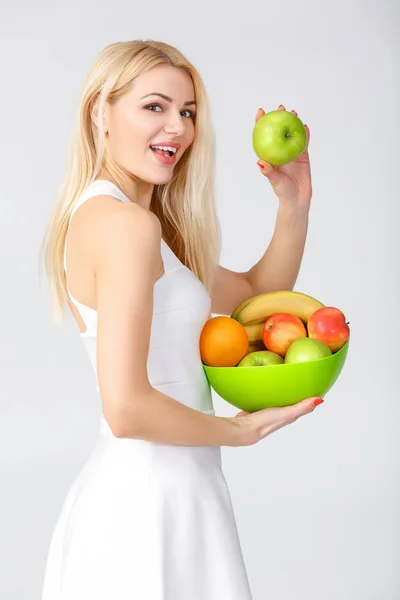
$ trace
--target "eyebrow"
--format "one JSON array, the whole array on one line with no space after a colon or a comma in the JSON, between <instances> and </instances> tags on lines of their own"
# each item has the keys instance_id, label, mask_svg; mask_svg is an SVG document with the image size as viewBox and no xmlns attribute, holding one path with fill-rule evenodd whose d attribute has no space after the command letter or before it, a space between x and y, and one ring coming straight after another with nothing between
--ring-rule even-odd
<instances>
[{"instance_id":1,"label":"eyebrow","mask_svg":"<svg viewBox=\"0 0 400 600\"><path fill-rule=\"evenodd\" d=\"M142 97L141 99L145 98L149 96L155 95L160 97L169 102L172 102L172 98L161 93L153 92ZM196 105L196 103L193 99L193 101L188 101L184 102L183 106Z\"/></svg>"}]
</instances>

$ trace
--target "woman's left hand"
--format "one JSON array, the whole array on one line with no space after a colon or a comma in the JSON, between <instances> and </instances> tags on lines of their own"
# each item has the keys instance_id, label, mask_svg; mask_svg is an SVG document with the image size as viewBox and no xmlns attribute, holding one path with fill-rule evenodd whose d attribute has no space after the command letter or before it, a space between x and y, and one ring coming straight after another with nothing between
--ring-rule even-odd
<instances>
[{"instance_id":1,"label":"woman's left hand","mask_svg":"<svg viewBox=\"0 0 400 600\"><path fill-rule=\"evenodd\" d=\"M312 195L312 190L311 173L308 149L310 137L310 131L307 125L304 125L307 135L307 146L301 155L292 162L276 167L262 160L257 162L263 175L267 177L271 184L274 192L278 198L281 205L297 208L309 208ZM262 109L258 109L256 117L256 123L266 112ZM284 106L280 105L277 110L286 110ZM292 109L291 113L298 116L296 111Z\"/></svg>"}]
</instances>

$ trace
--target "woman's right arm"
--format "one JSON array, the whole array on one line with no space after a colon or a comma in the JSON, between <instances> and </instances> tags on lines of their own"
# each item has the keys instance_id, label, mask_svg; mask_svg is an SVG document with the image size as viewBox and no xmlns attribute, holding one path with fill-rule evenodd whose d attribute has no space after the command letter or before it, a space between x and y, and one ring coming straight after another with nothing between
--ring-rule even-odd
<instances>
[{"instance_id":1,"label":"woman's right arm","mask_svg":"<svg viewBox=\"0 0 400 600\"><path fill-rule=\"evenodd\" d=\"M161 236L161 224L154 214L135 204L111 204L93 224L91 234L94 271L96 279L98 323L97 340L97 370L103 413L115 437L142 439L157 443L177 445L244 446L253 444L280 427L313 410L312 399L308 399L294 406L276 409L266 409L236 418L219 417L202 413L185 405L151 386L147 372L147 365L153 309L153 288L162 264L160 252Z\"/></svg>"}]
</instances>

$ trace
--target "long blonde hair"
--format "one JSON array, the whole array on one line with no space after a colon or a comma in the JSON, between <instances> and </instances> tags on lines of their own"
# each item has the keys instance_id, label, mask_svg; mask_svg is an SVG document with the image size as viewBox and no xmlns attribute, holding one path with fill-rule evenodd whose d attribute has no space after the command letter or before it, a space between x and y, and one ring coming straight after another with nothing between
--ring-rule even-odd
<instances>
[{"instance_id":1,"label":"long blonde hair","mask_svg":"<svg viewBox=\"0 0 400 600\"><path fill-rule=\"evenodd\" d=\"M63 324L63 310L67 305L68 297L63 259L65 240L69 221L75 201L89 184L98 177L105 159L105 136L103 126L104 107L106 102L115 103L129 90L134 79L157 65L167 64L184 69L191 77L194 86L197 108L195 119L195 139L176 166L170 182L154 186L150 209L160 220L164 237L181 262L195 273L211 295L217 265L219 261L221 248L221 233L216 211L214 194L215 142L206 90L197 69L175 48L165 43L152 40L134 40L110 44L100 52L86 78L76 116L65 176L58 193L54 210L47 226L39 252L39 263L43 260L53 298L53 314L56 323ZM98 98L98 129L91 118L92 102Z\"/></svg>"}]
</instances>

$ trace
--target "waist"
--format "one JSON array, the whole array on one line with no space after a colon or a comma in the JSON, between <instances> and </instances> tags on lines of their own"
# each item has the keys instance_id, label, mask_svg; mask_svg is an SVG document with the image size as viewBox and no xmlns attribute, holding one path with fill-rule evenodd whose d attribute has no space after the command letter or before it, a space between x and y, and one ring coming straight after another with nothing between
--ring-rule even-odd
<instances>
[{"instance_id":1,"label":"waist","mask_svg":"<svg viewBox=\"0 0 400 600\"><path fill-rule=\"evenodd\" d=\"M209 480L210 473L220 472L222 468L221 446L165 444L134 438L117 438L113 435L109 426L103 414L100 419L100 434L91 458L103 467L111 474L117 478L120 474L124 482L135 480L147 485L150 473L154 485L174 488L175 484L188 485L191 481L206 477L205 486Z\"/></svg>"}]
</instances>

